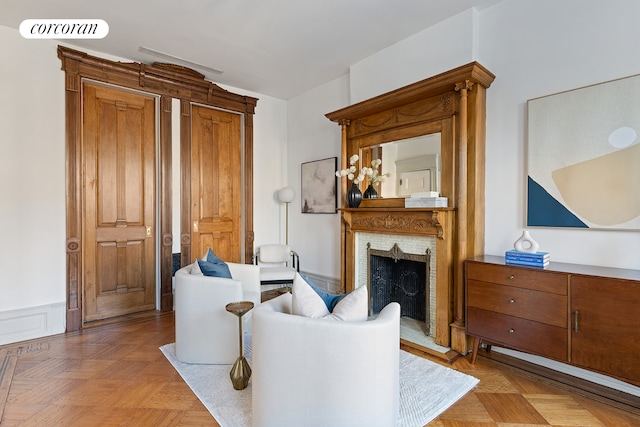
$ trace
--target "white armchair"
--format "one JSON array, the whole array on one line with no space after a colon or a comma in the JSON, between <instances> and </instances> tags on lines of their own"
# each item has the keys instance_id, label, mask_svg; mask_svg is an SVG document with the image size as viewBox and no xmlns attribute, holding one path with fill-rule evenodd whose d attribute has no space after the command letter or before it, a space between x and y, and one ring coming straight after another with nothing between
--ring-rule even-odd
<instances>
[{"instance_id":1,"label":"white armchair","mask_svg":"<svg viewBox=\"0 0 640 427\"><path fill-rule=\"evenodd\" d=\"M293 282L296 272L299 272L299 255L287 245L277 244L267 244L259 247L254 258L254 263L260 267L260 281L262 285L275 284L289 284Z\"/></svg>"},{"instance_id":2,"label":"white armchair","mask_svg":"<svg viewBox=\"0 0 640 427\"><path fill-rule=\"evenodd\" d=\"M348 322L308 318L291 314L292 294L284 294L257 307L253 312L252 397L252 418L254 427L384 426L396 426L399 407L399 329L400 307L397 303L391 303L382 310L374 321Z\"/></svg>"},{"instance_id":3,"label":"white armchair","mask_svg":"<svg viewBox=\"0 0 640 427\"><path fill-rule=\"evenodd\" d=\"M202 364L233 364L238 355L238 318L224 309L227 303L239 301L252 301L257 306L260 302L260 292L259 269L256 265L227 263L233 279L205 276L192 264L177 271L175 275L175 321L176 357L180 362ZM250 330L251 311L243 317L246 326L245 331Z\"/></svg>"}]
</instances>

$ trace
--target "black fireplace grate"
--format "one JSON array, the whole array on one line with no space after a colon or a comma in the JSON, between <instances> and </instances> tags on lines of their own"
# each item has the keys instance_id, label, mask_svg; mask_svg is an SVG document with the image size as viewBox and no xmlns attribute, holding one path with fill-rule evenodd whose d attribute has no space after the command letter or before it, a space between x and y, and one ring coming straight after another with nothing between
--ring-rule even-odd
<instances>
[{"instance_id":1,"label":"black fireplace grate","mask_svg":"<svg viewBox=\"0 0 640 427\"><path fill-rule=\"evenodd\" d=\"M396 244L388 251L371 249L367 243L368 261L368 279L370 295L369 311L371 315L378 314L389 302L398 302L401 307L401 316L425 322L428 328L429 308L429 302L430 250L426 251L424 255L404 253Z\"/></svg>"}]
</instances>

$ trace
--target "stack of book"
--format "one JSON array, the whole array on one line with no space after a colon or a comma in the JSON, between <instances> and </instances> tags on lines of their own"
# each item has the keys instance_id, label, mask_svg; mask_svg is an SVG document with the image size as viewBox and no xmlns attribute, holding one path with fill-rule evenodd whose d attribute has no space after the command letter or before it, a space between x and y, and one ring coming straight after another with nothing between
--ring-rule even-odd
<instances>
[{"instance_id":1,"label":"stack of book","mask_svg":"<svg viewBox=\"0 0 640 427\"><path fill-rule=\"evenodd\" d=\"M511 265L516 265L534 267L544 268L548 266L550 261L550 257L548 252L526 252L514 250L509 250L505 252L505 260L506 264Z\"/></svg>"}]
</instances>

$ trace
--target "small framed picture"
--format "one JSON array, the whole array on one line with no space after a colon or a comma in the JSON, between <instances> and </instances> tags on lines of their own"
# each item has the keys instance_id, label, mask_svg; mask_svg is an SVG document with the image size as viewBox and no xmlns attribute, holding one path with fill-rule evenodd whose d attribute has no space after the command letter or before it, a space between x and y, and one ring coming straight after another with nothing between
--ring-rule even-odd
<instances>
[{"instance_id":1,"label":"small framed picture","mask_svg":"<svg viewBox=\"0 0 640 427\"><path fill-rule=\"evenodd\" d=\"M337 178L335 174L337 167L337 157L333 157L326 159L302 163L301 168L301 213L307 213L320 214L337 212Z\"/></svg>"}]
</instances>

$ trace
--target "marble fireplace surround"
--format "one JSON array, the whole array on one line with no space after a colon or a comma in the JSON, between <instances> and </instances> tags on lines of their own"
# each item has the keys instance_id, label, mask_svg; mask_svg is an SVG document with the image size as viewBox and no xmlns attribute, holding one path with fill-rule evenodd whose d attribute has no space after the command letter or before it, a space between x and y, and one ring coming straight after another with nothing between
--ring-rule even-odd
<instances>
[{"instance_id":1,"label":"marble fireplace surround","mask_svg":"<svg viewBox=\"0 0 640 427\"><path fill-rule=\"evenodd\" d=\"M451 344L451 325L453 318L454 299L452 282L453 276L453 209L447 208L421 209L390 208L380 209L375 208L359 209L344 208L342 212L346 232L345 259L349 260L345 266L345 273L353 279L354 288L367 285L366 268L367 257L366 246L367 242L371 242L374 249L388 250L394 243L398 243L402 250L409 253L423 253L428 246L431 250L431 293L435 295L430 307L430 334L436 345L449 348ZM417 343L401 340L406 344L431 353L431 350Z\"/></svg>"}]
</instances>

